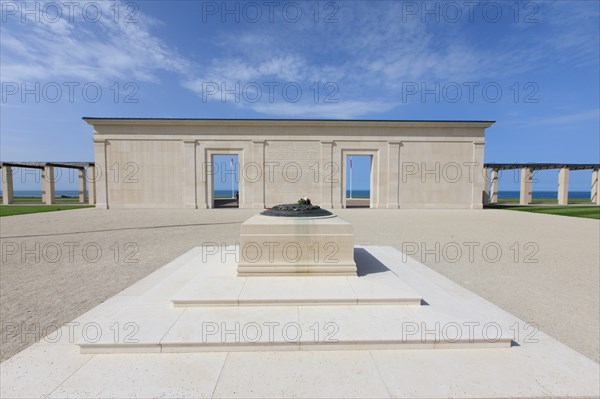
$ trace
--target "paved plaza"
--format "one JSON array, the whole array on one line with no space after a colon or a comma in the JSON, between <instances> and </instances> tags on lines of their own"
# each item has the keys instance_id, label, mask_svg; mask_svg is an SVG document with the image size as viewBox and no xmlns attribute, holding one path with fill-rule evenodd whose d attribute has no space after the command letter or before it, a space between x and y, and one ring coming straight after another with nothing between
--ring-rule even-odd
<instances>
[{"instance_id":1,"label":"paved plaza","mask_svg":"<svg viewBox=\"0 0 600 399\"><path fill-rule=\"evenodd\" d=\"M43 341L18 354L35 340L72 320L97 320L99 314L114 312L127 304L118 301L156 288L156 292L166 292L157 285L179 266L203 245L225 249L236 243L241 223L258 211L233 209L207 211L187 210L81 210L3 218L2 301L3 340L2 353L3 369L6 393L17 395L93 396L130 395L114 368L115 363L132 370L131 379L139 383L151 379L177 365L181 384L149 385L146 391L135 391L136 395L229 396L249 396L245 388L258 372L276 375L271 384L256 386L252 396L286 396L282 390L295 378L315 378L312 368L331 370L330 375L342 378L344 374L361 375L348 384L348 391L331 392L324 381L318 391L304 385L294 392L301 396L436 396L437 392L419 390L419 379L397 379L392 377L401 371L418 375L423 367L464 362L474 355L487 367L467 370L475 377L467 378L449 370L442 375L443 385L469 388L467 392L490 396L511 392L517 395L541 395L590 394L589 385L597 374L598 348L598 244L599 236L598 221L496 210L473 211L348 209L336 212L354 225L356 243L392 263L403 255L386 256L387 251L404 251L413 270L428 278L412 281L408 274L401 278L425 299L446 303L438 296L447 291L470 300L463 309L482 309L507 323L536 323L539 345L522 343L530 331L522 330L516 348L475 348L444 350L380 350L358 350L291 353L264 352L249 354L236 351L227 353L127 354L79 354L79 349L72 341L65 345L50 345ZM514 368L512 390L502 390L498 380L491 381L482 392L476 382L499 367ZM63 360L31 390L21 390L35 373L48 367L41 358ZM539 384L534 386L518 372L518 366L539 367ZM200 363L203 375L188 387L186 375L198 369ZM112 373L115 380L114 391L105 390L102 380ZM240 371L268 360L267 369ZM15 373L18 364L27 364L28 373ZM444 391L459 395L459 387ZM576 393L571 385L577 383L582 389ZM394 266L387 266L397 274L403 272ZM280 369L295 370L281 375ZM335 371L341 362L346 368ZM458 284L451 283L432 269ZM163 300L152 294L153 301Z\"/></svg>"}]
</instances>

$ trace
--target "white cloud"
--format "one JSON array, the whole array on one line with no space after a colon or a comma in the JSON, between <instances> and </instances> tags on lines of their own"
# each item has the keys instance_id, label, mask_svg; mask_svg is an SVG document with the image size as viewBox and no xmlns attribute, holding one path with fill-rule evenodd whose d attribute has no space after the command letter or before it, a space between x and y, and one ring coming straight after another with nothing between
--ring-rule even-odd
<instances>
[{"instance_id":1,"label":"white cloud","mask_svg":"<svg viewBox=\"0 0 600 399\"><path fill-rule=\"evenodd\" d=\"M518 121L509 122L508 124L528 126L546 126L550 125L553 126L574 125L580 122L593 121L600 121L600 109L595 109L593 110L589 110L560 115L551 117L534 118Z\"/></svg>"},{"instance_id":2,"label":"white cloud","mask_svg":"<svg viewBox=\"0 0 600 399\"><path fill-rule=\"evenodd\" d=\"M296 24L268 24L260 26L260 34L254 29L219 36L219 41L224 44L211 60L190 73L196 76L187 80L185 86L203 96L203 83L212 82L223 83L229 88L253 82L279 81L299 83L305 90L317 83L322 87L332 81L339 89L339 105L329 109L336 109L335 115L343 113L343 104L347 105L348 114L364 114L363 109L373 112L385 112L397 105L405 82L469 82L497 78L499 73L505 73L510 63L504 62L491 50L478 48L469 43L457 30L437 31L417 18L407 22L400 21L401 5L393 2L382 5L371 3L353 3L352 7L342 6L338 24L316 24L306 20ZM276 107L271 104L246 104L248 108L272 115L276 111L286 115L318 112L329 107L309 102L308 96L303 102ZM221 100L220 94L211 99ZM368 104L379 104L373 108Z\"/></svg>"},{"instance_id":3,"label":"white cloud","mask_svg":"<svg viewBox=\"0 0 600 399\"><path fill-rule=\"evenodd\" d=\"M160 22L138 11L136 24L113 20L113 2L93 2L103 6L103 18L97 23L89 23L80 18L72 22L62 19L55 23L44 21L21 24L17 17L1 27L2 81L44 81L59 80L109 81L114 79L159 82L160 72L169 72L179 78L182 86L202 96L204 83L224 84L229 88L250 83L278 82L282 85L292 81L300 84L306 93L316 83L322 88L331 81L339 90L336 96L338 104L324 104L305 94L300 102L292 103L278 96L275 101L234 102L235 106L270 115L349 117L387 111L398 105L403 83L464 82L501 79L519 74L536 72L536 68L558 61L584 65L598 58L597 32L592 25L597 22L598 10L581 2L565 5L560 1L544 5L537 25L512 24L503 33L502 40L490 45L479 43L474 30L467 34L461 24L422 23L418 17L403 22L401 2L358 2L338 3L337 24L314 23L310 9L299 23L236 24L231 31L225 24L222 34L211 32L200 52L203 59L192 60L181 55L151 32ZM220 101L220 91L210 99ZM558 18L564 12L569 12L569 18ZM80 1L79 10L86 3Z\"/></svg>"},{"instance_id":4,"label":"white cloud","mask_svg":"<svg viewBox=\"0 0 600 399\"><path fill-rule=\"evenodd\" d=\"M114 19L113 8L117 2L93 2L94 5L102 7L101 18L96 22L85 21L81 11L87 2L72 2L77 5L73 9L74 18L70 22L66 9L62 18L53 21L49 18L38 17L37 21L32 17L22 23L19 15L6 17L7 21L1 29L2 39L1 43L2 61L0 65L3 81L9 82L66 80L105 81L112 79L136 79L142 81L157 81L156 71L183 72L188 66L188 61L178 55L159 39L150 33L150 28L156 21L142 14L137 14L138 23L129 23L123 18Z\"/></svg>"},{"instance_id":5,"label":"white cloud","mask_svg":"<svg viewBox=\"0 0 600 399\"><path fill-rule=\"evenodd\" d=\"M254 105L250 105L249 108L261 113L269 115L274 115L282 117L313 117L337 119L351 119L374 113L388 111L393 108L396 104L374 101L347 101L342 103L303 103L299 104L282 102L278 103L258 103Z\"/></svg>"}]
</instances>

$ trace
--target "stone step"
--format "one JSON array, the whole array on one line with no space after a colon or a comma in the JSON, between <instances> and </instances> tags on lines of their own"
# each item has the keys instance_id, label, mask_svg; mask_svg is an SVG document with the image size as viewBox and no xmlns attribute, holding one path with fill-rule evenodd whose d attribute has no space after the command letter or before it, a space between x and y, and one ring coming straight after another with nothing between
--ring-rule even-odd
<instances>
[{"instance_id":1,"label":"stone step","mask_svg":"<svg viewBox=\"0 0 600 399\"><path fill-rule=\"evenodd\" d=\"M205 351L324 350L511 347L512 332L506 320L487 320L487 308L464 308L464 298L443 296L436 285L428 288L428 298L423 299L407 282L414 282L416 276L406 267L399 251L392 249L381 250L356 247L354 252L358 270L358 277L322 276L300 277L235 277L235 260L220 252L210 257L201 249L188 254L177 262L169 273L157 274L119 302L119 309L100 317L89 318L72 333L82 353L192 352ZM417 287L427 287L430 277L420 282ZM227 254L236 253L236 247L228 248Z\"/></svg>"},{"instance_id":2,"label":"stone step","mask_svg":"<svg viewBox=\"0 0 600 399\"><path fill-rule=\"evenodd\" d=\"M502 326L493 321L469 319L437 311L427 306L414 307L391 305L356 306L275 306L253 307L247 306L183 308L130 307L113 316L109 322L99 326L100 338L80 337L78 344L82 353L193 352L214 351L338 350L409 349L464 348L509 348L513 342L509 325Z\"/></svg>"},{"instance_id":3,"label":"stone step","mask_svg":"<svg viewBox=\"0 0 600 399\"><path fill-rule=\"evenodd\" d=\"M237 277L234 262L208 263L199 268L195 277L174 295L170 299L173 304L178 307L198 306L299 305L297 306L320 305L385 304L420 305L423 300L422 296L404 282L391 270L362 248L355 248L354 254L360 276L289 276L269 277L265 276Z\"/></svg>"},{"instance_id":4,"label":"stone step","mask_svg":"<svg viewBox=\"0 0 600 399\"><path fill-rule=\"evenodd\" d=\"M300 306L317 305L369 305L378 304L421 305L422 297L404 283L392 272L386 272L385 275L370 277L323 277L316 279L312 277L213 277L200 275L196 277L171 298L171 302L177 307L202 306L259 306L296 305Z\"/></svg>"}]
</instances>

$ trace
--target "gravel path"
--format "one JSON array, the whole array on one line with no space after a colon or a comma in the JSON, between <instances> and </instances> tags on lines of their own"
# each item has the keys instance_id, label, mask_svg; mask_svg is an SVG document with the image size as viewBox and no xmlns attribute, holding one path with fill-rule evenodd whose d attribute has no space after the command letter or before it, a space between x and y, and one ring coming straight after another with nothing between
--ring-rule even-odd
<instances>
[{"instance_id":1,"label":"gravel path","mask_svg":"<svg viewBox=\"0 0 600 399\"><path fill-rule=\"evenodd\" d=\"M354 225L356 243L364 245L392 245L520 318L537 324L541 330L594 360L599 361L600 307L600 221L594 220L500 210L469 211L463 210L400 210L349 209L336 212ZM56 328L72 320L193 247L209 242L232 244L238 240L240 224L258 210L223 209L215 210L110 210L83 209L8 217L0 219L2 248L0 272L1 361L6 360Z\"/></svg>"}]
</instances>

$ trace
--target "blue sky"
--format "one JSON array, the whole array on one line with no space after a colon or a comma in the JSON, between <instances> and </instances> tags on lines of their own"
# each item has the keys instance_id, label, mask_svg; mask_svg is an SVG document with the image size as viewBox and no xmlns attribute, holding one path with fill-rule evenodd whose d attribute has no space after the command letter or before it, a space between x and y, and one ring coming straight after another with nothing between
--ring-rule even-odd
<instances>
[{"instance_id":1,"label":"blue sky","mask_svg":"<svg viewBox=\"0 0 600 399\"><path fill-rule=\"evenodd\" d=\"M0 73L2 84L0 154L2 160L31 160L84 161L93 159L92 128L82 121L81 116L144 117L425 119L458 119L497 120L487 132L485 162L600 162L600 42L600 1L473 2L353 1L321 2L241 2L143 1L122 3L112 1L70 2L2 2ZM571 174L571 189L588 190L590 177L585 171ZM540 173L536 189L555 189L555 173ZM500 188L506 190L518 187L512 176L500 180ZM38 186L29 182L18 189ZM359 187L366 177L357 177Z\"/></svg>"}]
</instances>

